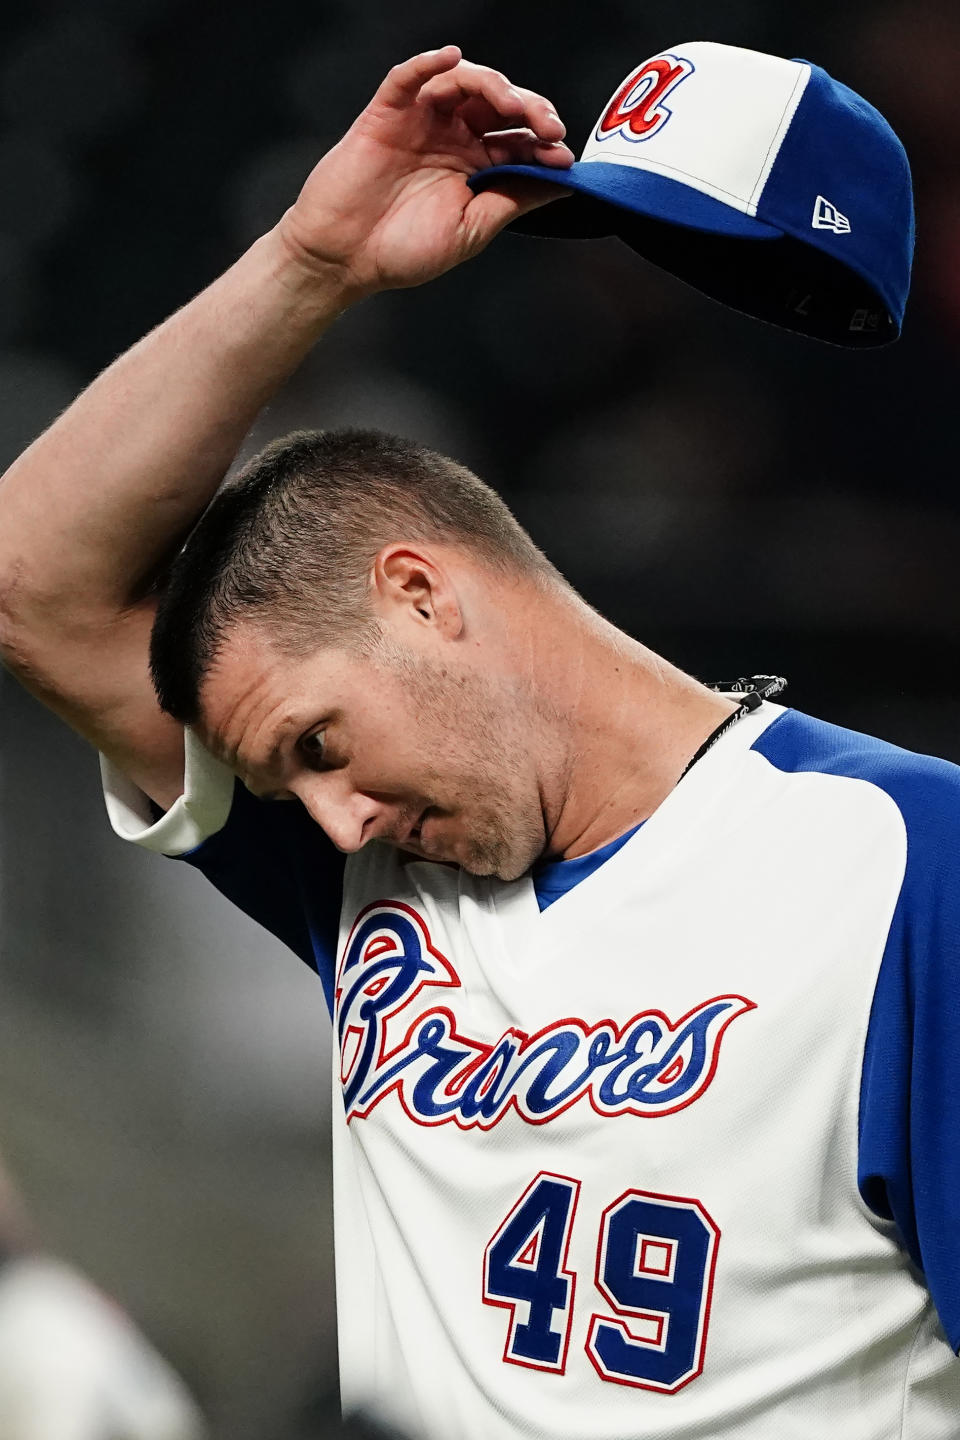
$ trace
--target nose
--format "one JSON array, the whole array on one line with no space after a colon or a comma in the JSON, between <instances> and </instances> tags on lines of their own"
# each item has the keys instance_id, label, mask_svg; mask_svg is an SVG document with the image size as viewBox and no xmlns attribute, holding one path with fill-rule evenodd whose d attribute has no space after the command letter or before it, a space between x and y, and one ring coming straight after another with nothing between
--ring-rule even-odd
<instances>
[{"instance_id":1,"label":"nose","mask_svg":"<svg viewBox=\"0 0 960 1440\"><path fill-rule=\"evenodd\" d=\"M297 788L298 797L310 814L340 851L347 853L355 853L383 828L376 823L384 816L385 807L381 801L353 788L341 770L316 775Z\"/></svg>"}]
</instances>

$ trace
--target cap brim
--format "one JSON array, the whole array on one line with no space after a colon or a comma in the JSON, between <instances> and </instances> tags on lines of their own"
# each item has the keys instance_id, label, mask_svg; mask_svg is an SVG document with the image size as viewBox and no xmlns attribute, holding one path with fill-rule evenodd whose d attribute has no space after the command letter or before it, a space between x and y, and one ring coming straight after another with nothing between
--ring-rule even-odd
<instances>
[{"instance_id":1,"label":"cap brim","mask_svg":"<svg viewBox=\"0 0 960 1440\"><path fill-rule=\"evenodd\" d=\"M514 227L531 234L573 238L593 238L619 234L619 212L626 211L703 232L747 239L778 239L782 232L696 189L653 172L603 161L578 161L567 169L532 165L500 165L476 173L467 181L475 192L490 188L512 177L558 184L574 191L573 196L560 198L524 216Z\"/></svg>"}]
</instances>

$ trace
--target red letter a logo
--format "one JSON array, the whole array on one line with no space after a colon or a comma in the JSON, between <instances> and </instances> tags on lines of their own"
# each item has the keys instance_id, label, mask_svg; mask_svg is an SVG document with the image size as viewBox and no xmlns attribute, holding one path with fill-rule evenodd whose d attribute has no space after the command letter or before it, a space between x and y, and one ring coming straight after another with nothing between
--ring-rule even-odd
<instances>
[{"instance_id":1,"label":"red letter a logo","mask_svg":"<svg viewBox=\"0 0 960 1440\"><path fill-rule=\"evenodd\" d=\"M611 102L598 127L597 139L605 138L621 129L626 137L643 141L659 130L671 115L671 111L660 102L694 69L693 63L681 58L661 56L647 61L640 69L630 76Z\"/></svg>"}]
</instances>

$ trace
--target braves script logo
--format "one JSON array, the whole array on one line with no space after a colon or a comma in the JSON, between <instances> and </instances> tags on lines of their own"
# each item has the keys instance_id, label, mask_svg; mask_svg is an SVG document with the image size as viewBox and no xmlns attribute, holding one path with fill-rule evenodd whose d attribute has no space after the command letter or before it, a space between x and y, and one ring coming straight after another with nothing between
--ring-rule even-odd
<instances>
[{"instance_id":1,"label":"braves script logo","mask_svg":"<svg viewBox=\"0 0 960 1440\"><path fill-rule=\"evenodd\" d=\"M642 141L648 139L662 128L672 113L662 102L669 93L696 68L689 60L666 54L649 60L630 76L612 100L596 131L596 140L602 141L618 131L627 139Z\"/></svg>"},{"instance_id":2,"label":"braves script logo","mask_svg":"<svg viewBox=\"0 0 960 1440\"><path fill-rule=\"evenodd\" d=\"M337 980L337 1018L345 1108L348 1121L365 1117L393 1090L406 1113L415 1123L431 1125L453 1122L462 1128L492 1128L512 1107L528 1124L546 1123L583 1098L601 1115L664 1116L698 1100L714 1078L722 1036L733 1019L756 1006L743 996L725 995L705 1001L673 1023L658 1010L643 1011L620 1025L606 1018L590 1026L578 1018L560 1019L532 1035L510 1028L492 1046L458 1033L454 1013L443 1005L419 1013L406 1024L403 1013L426 986L459 988L460 980L448 960L433 946L423 920L415 910L399 902L378 902L361 912L349 938Z\"/></svg>"}]
</instances>

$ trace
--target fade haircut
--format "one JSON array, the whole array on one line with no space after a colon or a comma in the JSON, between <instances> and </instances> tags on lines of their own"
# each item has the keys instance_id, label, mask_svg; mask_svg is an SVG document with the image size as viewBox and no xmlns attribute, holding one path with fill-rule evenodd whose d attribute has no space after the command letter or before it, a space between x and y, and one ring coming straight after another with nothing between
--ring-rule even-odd
<instances>
[{"instance_id":1,"label":"fade haircut","mask_svg":"<svg viewBox=\"0 0 960 1440\"><path fill-rule=\"evenodd\" d=\"M151 640L151 671L161 707L184 724L194 724L199 717L201 689L230 627L243 619L262 625L282 653L299 657L327 644L358 648L374 643L379 632L370 607L369 579L379 549L392 541L453 543L468 550L497 572L561 578L496 493L460 463L405 439L374 430L298 431L270 444L211 502L164 580Z\"/></svg>"}]
</instances>

